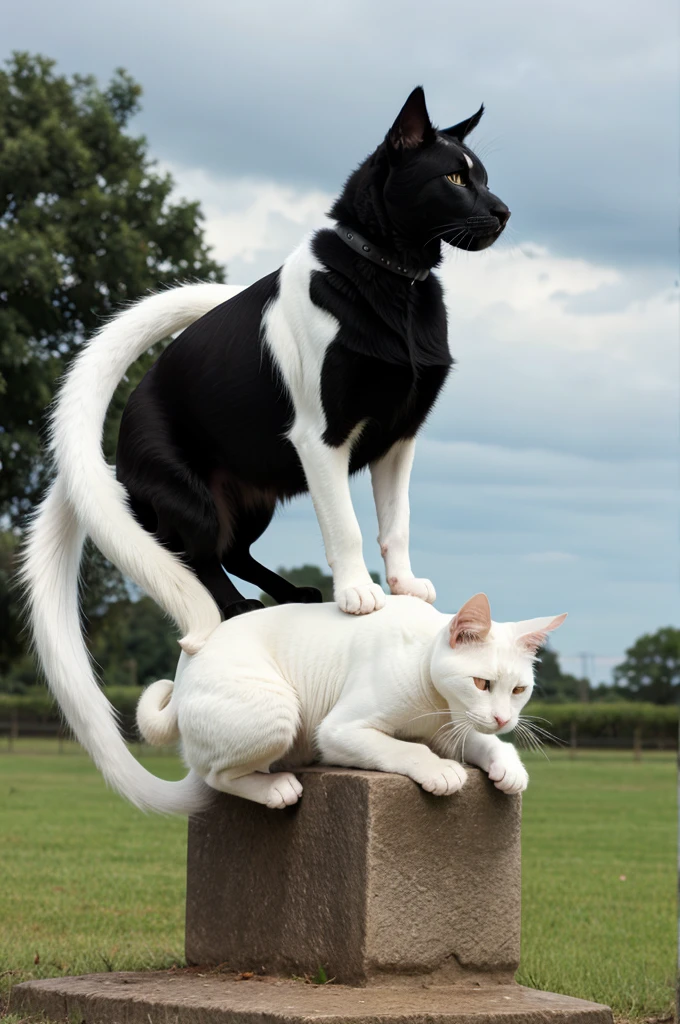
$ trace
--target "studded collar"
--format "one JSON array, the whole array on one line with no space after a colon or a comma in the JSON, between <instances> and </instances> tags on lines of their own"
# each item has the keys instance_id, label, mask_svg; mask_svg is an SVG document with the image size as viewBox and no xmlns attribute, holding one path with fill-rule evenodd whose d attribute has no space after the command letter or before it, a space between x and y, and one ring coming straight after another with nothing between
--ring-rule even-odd
<instances>
[{"instance_id":1,"label":"studded collar","mask_svg":"<svg viewBox=\"0 0 680 1024\"><path fill-rule=\"evenodd\" d=\"M421 281L427 278L430 273L429 269L416 269L406 266L399 261L395 254L374 245L353 229L341 224L336 224L334 229L339 238L360 255L382 267L391 271L399 276L415 281Z\"/></svg>"}]
</instances>

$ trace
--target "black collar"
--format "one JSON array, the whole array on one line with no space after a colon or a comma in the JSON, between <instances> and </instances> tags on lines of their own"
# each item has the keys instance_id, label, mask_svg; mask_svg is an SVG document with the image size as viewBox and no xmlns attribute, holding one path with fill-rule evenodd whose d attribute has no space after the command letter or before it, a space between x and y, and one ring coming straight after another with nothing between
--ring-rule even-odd
<instances>
[{"instance_id":1,"label":"black collar","mask_svg":"<svg viewBox=\"0 0 680 1024\"><path fill-rule=\"evenodd\" d=\"M378 247L368 241L354 230L341 224L336 224L334 229L336 233L349 247L362 256L402 277L408 278L412 281L421 281L427 278L430 273L429 269L418 269L410 268L402 264L394 254Z\"/></svg>"}]
</instances>

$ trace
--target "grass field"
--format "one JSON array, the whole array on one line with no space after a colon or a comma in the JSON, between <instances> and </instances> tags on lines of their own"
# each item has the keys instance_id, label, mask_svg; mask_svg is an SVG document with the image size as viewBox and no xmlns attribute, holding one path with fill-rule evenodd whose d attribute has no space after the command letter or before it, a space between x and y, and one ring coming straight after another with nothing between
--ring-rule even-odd
<instances>
[{"instance_id":1,"label":"grass field","mask_svg":"<svg viewBox=\"0 0 680 1024\"><path fill-rule=\"evenodd\" d=\"M634 1018L670 1012L675 959L676 816L674 755L649 754L636 764L629 753L582 752L573 762L557 751L548 763L537 757L527 758L533 779L524 801L523 848L523 954L519 980L526 984L609 1003L620 1014ZM51 741L19 741L14 754L0 752L0 982L5 998L12 984L29 978L107 970L161 968L182 962L186 822L142 815L107 790L89 760L69 743L60 756ZM171 779L183 774L175 758L154 754L145 761L155 772Z\"/></svg>"}]
</instances>

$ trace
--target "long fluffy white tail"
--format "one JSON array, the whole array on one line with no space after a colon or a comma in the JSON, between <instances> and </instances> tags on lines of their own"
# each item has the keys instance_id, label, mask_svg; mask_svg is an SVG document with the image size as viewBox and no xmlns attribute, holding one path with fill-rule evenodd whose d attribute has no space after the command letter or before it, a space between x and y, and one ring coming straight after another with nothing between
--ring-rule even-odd
<instances>
[{"instance_id":1,"label":"long fluffy white tail","mask_svg":"<svg viewBox=\"0 0 680 1024\"><path fill-rule=\"evenodd\" d=\"M129 366L153 344L182 329L241 289L219 284L191 284L147 297L121 314L101 330L76 358L61 389L52 419L52 450L65 494L89 536L106 557L147 592L176 621L184 637L180 644L187 653L196 653L220 621L219 609L208 591L181 561L166 549L136 522L128 507L125 489L115 478L113 468L106 463L102 450L103 421L114 392ZM33 529L40 532L40 518Z\"/></svg>"},{"instance_id":2,"label":"long fluffy white tail","mask_svg":"<svg viewBox=\"0 0 680 1024\"><path fill-rule=\"evenodd\" d=\"M118 729L114 710L97 684L83 640L80 624L78 593L79 570L85 533L68 500L63 480L58 478L45 498L29 531L22 574L27 589L33 638L51 689L77 739L88 752L108 783L141 809L180 814L196 813L206 807L212 799L212 790L192 771L180 782L170 782L159 779L145 769L130 753Z\"/></svg>"},{"instance_id":3,"label":"long fluffy white tail","mask_svg":"<svg viewBox=\"0 0 680 1024\"><path fill-rule=\"evenodd\" d=\"M137 705L136 716L137 726L145 741L152 745L166 745L179 740L179 733L176 709L172 702L173 684L170 680L159 680L146 688L142 694Z\"/></svg>"}]
</instances>

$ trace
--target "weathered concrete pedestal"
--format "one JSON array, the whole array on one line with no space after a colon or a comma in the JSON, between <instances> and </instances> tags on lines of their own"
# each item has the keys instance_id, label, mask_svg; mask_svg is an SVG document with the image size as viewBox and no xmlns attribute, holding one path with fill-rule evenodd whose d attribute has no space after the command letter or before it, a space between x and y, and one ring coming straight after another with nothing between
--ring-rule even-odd
<instances>
[{"instance_id":1,"label":"weathered concrete pedestal","mask_svg":"<svg viewBox=\"0 0 680 1024\"><path fill-rule=\"evenodd\" d=\"M209 812L192 820L189 827L186 956L194 968L166 973L112 974L27 983L14 989L12 1009L41 1010L56 1018L75 1013L88 1021L133 1024L208 1022L219 1024L299 1024L316 1021L338 1024L466 1024L470 1022L611 1024L611 1011L604 1006L520 987L512 981L520 959L520 799L501 795L479 771L471 770L466 788L452 798L433 798L402 776L359 771L309 769L300 773L305 789L299 806L277 813L236 798L223 796ZM313 984L325 977L333 983Z\"/></svg>"}]
</instances>

